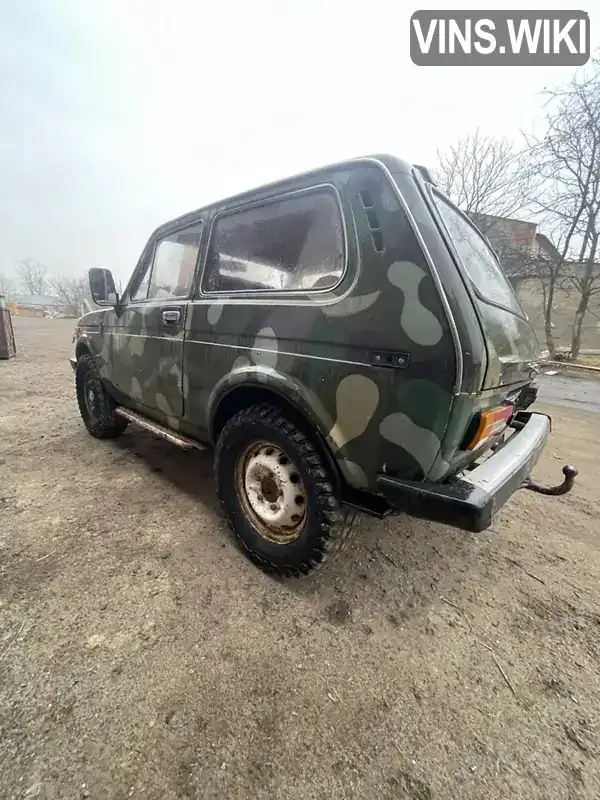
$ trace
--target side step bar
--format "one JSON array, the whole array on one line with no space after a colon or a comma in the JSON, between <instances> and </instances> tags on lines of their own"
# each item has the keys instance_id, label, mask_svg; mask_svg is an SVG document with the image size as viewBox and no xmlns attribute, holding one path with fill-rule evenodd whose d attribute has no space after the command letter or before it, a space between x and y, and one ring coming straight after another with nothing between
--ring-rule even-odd
<instances>
[{"instance_id":1,"label":"side step bar","mask_svg":"<svg viewBox=\"0 0 600 800\"><path fill-rule=\"evenodd\" d=\"M197 449L198 450L207 450L206 446L198 442L179 433L175 432L152 420L150 420L138 413L126 408L120 407L116 409L116 414L141 427L159 437L185 450Z\"/></svg>"}]
</instances>

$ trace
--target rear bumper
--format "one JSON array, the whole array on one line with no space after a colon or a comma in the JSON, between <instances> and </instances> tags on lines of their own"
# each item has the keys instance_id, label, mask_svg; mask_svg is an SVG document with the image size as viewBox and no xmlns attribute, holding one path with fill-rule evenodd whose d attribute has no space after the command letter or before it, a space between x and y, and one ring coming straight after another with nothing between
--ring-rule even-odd
<instances>
[{"instance_id":1,"label":"rear bumper","mask_svg":"<svg viewBox=\"0 0 600 800\"><path fill-rule=\"evenodd\" d=\"M545 445L550 432L550 418L542 414L521 412L516 418L520 428L501 449L487 459L483 464L458 478L442 483L433 483L404 480L386 475L378 475L377 482L380 490L390 505L413 516L444 523L472 532L480 532L489 527L495 514L515 491L527 480Z\"/></svg>"}]
</instances>

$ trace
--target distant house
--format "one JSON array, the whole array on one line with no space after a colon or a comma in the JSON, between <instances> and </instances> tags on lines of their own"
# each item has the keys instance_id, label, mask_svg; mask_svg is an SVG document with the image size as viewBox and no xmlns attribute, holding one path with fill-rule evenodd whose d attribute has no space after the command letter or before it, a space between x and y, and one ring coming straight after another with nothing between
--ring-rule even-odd
<instances>
[{"instance_id":1,"label":"distant house","mask_svg":"<svg viewBox=\"0 0 600 800\"><path fill-rule=\"evenodd\" d=\"M467 214L477 226L489 239L493 246L509 244L517 248L524 247L530 250L534 245L537 228L538 224L512 218L507 218L474 212Z\"/></svg>"},{"instance_id":2,"label":"distant house","mask_svg":"<svg viewBox=\"0 0 600 800\"><path fill-rule=\"evenodd\" d=\"M54 308L59 306L58 298L48 295L32 295L15 292L10 295L11 302L14 302L20 305L45 308Z\"/></svg>"},{"instance_id":3,"label":"distant house","mask_svg":"<svg viewBox=\"0 0 600 800\"><path fill-rule=\"evenodd\" d=\"M6 304L13 315L20 316L35 316L39 317L50 316L55 316L61 314L64 310L57 298L47 295L31 295L12 291L6 299Z\"/></svg>"},{"instance_id":4,"label":"distant house","mask_svg":"<svg viewBox=\"0 0 600 800\"><path fill-rule=\"evenodd\" d=\"M538 231L536 223L484 214L468 213L471 219L486 236L499 257L509 278L518 280L535 275L544 275L544 263L558 263L562 256L560 252L546 235ZM566 261L560 274L574 274L584 268L580 262Z\"/></svg>"},{"instance_id":5,"label":"distant house","mask_svg":"<svg viewBox=\"0 0 600 800\"><path fill-rule=\"evenodd\" d=\"M555 261L561 256L548 237L538 231L537 223L485 214L470 212L469 216L486 237L497 254L507 275L515 287L524 279L538 272L545 261Z\"/></svg>"},{"instance_id":6,"label":"distant house","mask_svg":"<svg viewBox=\"0 0 600 800\"><path fill-rule=\"evenodd\" d=\"M561 254L547 236L541 233L536 233L537 254L541 259L556 263L561 259Z\"/></svg>"},{"instance_id":7,"label":"distant house","mask_svg":"<svg viewBox=\"0 0 600 800\"><path fill-rule=\"evenodd\" d=\"M529 316L541 342L545 341L544 320L544 280L545 264L558 263L562 255L548 237L539 231L536 223L490 215L470 213L469 216L486 237L495 251L509 279L517 291L522 305ZM574 317L579 299L579 294L572 281L560 279L556 287L553 308L553 336L558 346L566 347L570 345ZM600 348L600 294L593 298L584 320L582 335L582 347L591 349ZM584 268L580 262L566 262L561 270L561 277L574 276Z\"/></svg>"}]
</instances>

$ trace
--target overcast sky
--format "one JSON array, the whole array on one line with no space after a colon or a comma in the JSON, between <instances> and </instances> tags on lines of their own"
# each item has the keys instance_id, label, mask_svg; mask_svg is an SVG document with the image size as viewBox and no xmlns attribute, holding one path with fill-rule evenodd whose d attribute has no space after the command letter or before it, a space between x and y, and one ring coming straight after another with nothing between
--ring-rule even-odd
<instances>
[{"instance_id":1,"label":"overcast sky","mask_svg":"<svg viewBox=\"0 0 600 800\"><path fill-rule=\"evenodd\" d=\"M398 1L312 0L202 3L197 0L36 0L1 3L0 54L0 272L11 273L20 259L31 258L46 263L52 272L84 272L91 266L109 266L119 278L126 279L152 229L166 219L246 188L341 158L386 151L417 163L434 164L436 150L478 127L485 133L515 137L540 119L544 85L567 82L572 71L567 68L437 68L413 66L409 56L409 19L414 10L425 8L515 8L514 0L402 3ZM600 1L579 0L574 6L590 13L593 49L600 44ZM526 8L568 8L571 3L527 0Z\"/></svg>"}]
</instances>

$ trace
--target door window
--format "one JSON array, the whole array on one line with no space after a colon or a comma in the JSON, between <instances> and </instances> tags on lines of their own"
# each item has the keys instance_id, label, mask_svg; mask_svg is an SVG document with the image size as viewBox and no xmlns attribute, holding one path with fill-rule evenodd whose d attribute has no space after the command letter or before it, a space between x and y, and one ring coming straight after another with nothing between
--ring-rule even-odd
<instances>
[{"instance_id":1,"label":"door window","mask_svg":"<svg viewBox=\"0 0 600 800\"><path fill-rule=\"evenodd\" d=\"M153 258L149 269L140 277L138 285L132 291L130 296L132 300L184 298L189 296L193 284L200 243L202 222L194 226L173 233L159 240L154 250Z\"/></svg>"},{"instance_id":2,"label":"door window","mask_svg":"<svg viewBox=\"0 0 600 800\"><path fill-rule=\"evenodd\" d=\"M129 296L132 301L136 301L145 300L147 297L150 278L150 270L152 263L152 252L145 260L145 265L142 272L138 275L129 291Z\"/></svg>"}]
</instances>

